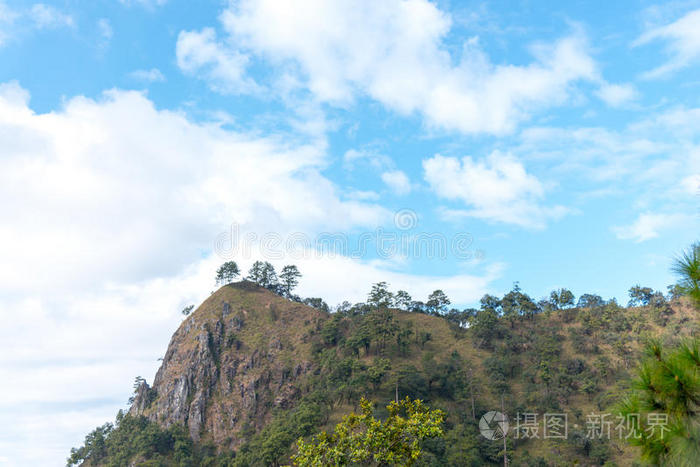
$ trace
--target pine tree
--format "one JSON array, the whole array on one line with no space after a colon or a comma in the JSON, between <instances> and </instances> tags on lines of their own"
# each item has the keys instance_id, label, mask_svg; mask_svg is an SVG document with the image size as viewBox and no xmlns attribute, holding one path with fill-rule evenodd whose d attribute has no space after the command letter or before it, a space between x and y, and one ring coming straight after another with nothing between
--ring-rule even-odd
<instances>
[{"instance_id":1,"label":"pine tree","mask_svg":"<svg viewBox=\"0 0 700 467\"><path fill-rule=\"evenodd\" d=\"M683 343L676 348L664 349L659 341L650 341L646 349L646 357L641 364L632 391L620 404L620 415L630 421L634 432L628 439L631 444L641 447L641 458L654 465L681 466L693 466L700 457L700 341L695 339Z\"/></svg>"},{"instance_id":2,"label":"pine tree","mask_svg":"<svg viewBox=\"0 0 700 467\"><path fill-rule=\"evenodd\" d=\"M680 256L675 259L672 269L681 278L678 285L681 293L690 297L696 305L700 307L700 242L691 246L688 250L683 252Z\"/></svg>"},{"instance_id":3,"label":"pine tree","mask_svg":"<svg viewBox=\"0 0 700 467\"><path fill-rule=\"evenodd\" d=\"M388 284L382 281L373 285L368 297L367 303L372 306L378 308L390 308L393 304L393 295L388 289Z\"/></svg>"},{"instance_id":4,"label":"pine tree","mask_svg":"<svg viewBox=\"0 0 700 467\"><path fill-rule=\"evenodd\" d=\"M395 306L400 309L406 311L411 307L412 302L412 298L409 293L403 290L399 290L395 296Z\"/></svg>"},{"instance_id":5,"label":"pine tree","mask_svg":"<svg viewBox=\"0 0 700 467\"><path fill-rule=\"evenodd\" d=\"M274 266L268 262L264 262L261 271L259 285L260 285L271 290L276 291L276 287L278 284L278 280L276 272Z\"/></svg>"},{"instance_id":6,"label":"pine tree","mask_svg":"<svg viewBox=\"0 0 700 467\"><path fill-rule=\"evenodd\" d=\"M216 281L217 285L226 285L233 282L240 274L238 266L234 261L228 261L222 265L217 271L216 276Z\"/></svg>"},{"instance_id":7,"label":"pine tree","mask_svg":"<svg viewBox=\"0 0 700 467\"><path fill-rule=\"evenodd\" d=\"M301 274L298 269L295 265L288 265L284 266L279 276L283 291L286 297L291 297L292 291L298 284Z\"/></svg>"},{"instance_id":8,"label":"pine tree","mask_svg":"<svg viewBox=\"0 0 700 467\"><path fill-rule=\"evenodd\" d=\"M446 311L446 307L451 303L448 297L443 291L438 289L430 294L426 303L426 306L430 314L439 314L442 312Z\"/></svg>"},{"instance_id":9,"label":"pine tree","mask_svg":"<svg viewBox=\"0 0 700 467\"><path fill-rule=\"evenodd\" d=\"M255 261L251 267L246 278L248 280L256 283L257 284L261 284L262 275L262 271L265 264L261 261Z\"/></svg>"},{"instance_id":10,"label":"pine tree","mask_svg":"<svg viewBox=\"0 0 700 467\"><path fill-rule=\"evenodd\" d=\"M629 437L630 443L641 447L642 459L655 465L680 466L695 466L700 458L700 340L695 338L683 342L677 347L664 349L660 341L651 339L645 350L645 359L641 362L632 391L620 404L620 414L627 418L634 417L635 436ZM673 262L673 269L681 278L679 285L681 292L689 296L695 304L700 305L700 243L696 243ZM657 426L652 421L664 423Z\"/></svg>"}]
</instances>

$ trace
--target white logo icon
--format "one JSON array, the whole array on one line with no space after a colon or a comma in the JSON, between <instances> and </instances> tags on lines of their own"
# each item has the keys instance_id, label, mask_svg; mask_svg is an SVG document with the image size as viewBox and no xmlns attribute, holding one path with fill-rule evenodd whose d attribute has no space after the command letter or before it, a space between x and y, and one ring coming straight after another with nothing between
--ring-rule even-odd
<instances>
[{"instance_id":1,"label":"white logo icon","mask_svg":"<svg viewBox=\"0 0 700 467\"><path fill-rule=\"evenodd\" d=\"M479 430L484 437L490 440L498 440L503 438L508 432L508 417L503 413L496 411L489 411L481 417L479 424Z\"/></svg>"}]
</instances>

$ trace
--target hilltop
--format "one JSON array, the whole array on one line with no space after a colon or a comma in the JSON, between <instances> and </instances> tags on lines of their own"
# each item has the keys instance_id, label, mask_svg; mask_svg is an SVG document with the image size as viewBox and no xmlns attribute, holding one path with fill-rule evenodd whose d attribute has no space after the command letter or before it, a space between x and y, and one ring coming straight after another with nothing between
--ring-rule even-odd
<instances>
[{"instance_id":1,"label":"hilltop","mask_svg":"<svg viewBox=\"0 0 700 467\"><path fill-rule=\"evenodd\" d=\"M486 411L503 409L514 420L517 413L539 413L539 439L507 439L511 465L631 465L635 455L623 440L591 439L587 435L587 415L607 411L627 386L644 341L651 336L667 342L699 334L698 312L685 299L657 300L644 306L622 307L613 301L587 300L585 306L507 313L487 301L478 313L454 312L439 316L357 304L332 314L282 297L248 281L222 286L181 323L174 335L152 385L141 382L128 415L119 414L117 427L104 426L91 434L82 454L86 465L280 465L288 463L295 440L332 427L344 415L356 408L361 395L377 402L377 415L385 415L384 406L396 397L420 398L447 412L446 437L426 443L419 465L469 465L502 464L503 441L491 441L478 434L478 420ZM568 414L568 439L542 439L542 415L555 412ZM89 449L96 437L102 439L101 449Z\"/></svg>"}]
</instances>

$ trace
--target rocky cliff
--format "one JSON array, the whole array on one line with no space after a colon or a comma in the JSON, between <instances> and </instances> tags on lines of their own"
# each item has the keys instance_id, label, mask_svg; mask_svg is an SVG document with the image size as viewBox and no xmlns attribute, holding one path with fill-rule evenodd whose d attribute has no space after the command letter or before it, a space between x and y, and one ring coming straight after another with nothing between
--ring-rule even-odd
<instances>
[{"instance_id":1,"label":"rocky cliff","mask_svg":"<svg viewBox=\"0 0 700 467\"><path fill-rule=\"evenodd\" d=\"M261 429L269 420L274 407L286 408L294 404L304 391L303 376L313 370L309 337L325 317L322 312L301 304L289 301L248 281L222 287L213 294L195 311L185 319L173 336L151 387L144 383L139 387L130 411L131 415L143 415L165 427L179 423L187 427L192 438L197 441L203 436L220 446L234 448L241 444L243 432L250 434Z\"/></svg>"}]
</instances>

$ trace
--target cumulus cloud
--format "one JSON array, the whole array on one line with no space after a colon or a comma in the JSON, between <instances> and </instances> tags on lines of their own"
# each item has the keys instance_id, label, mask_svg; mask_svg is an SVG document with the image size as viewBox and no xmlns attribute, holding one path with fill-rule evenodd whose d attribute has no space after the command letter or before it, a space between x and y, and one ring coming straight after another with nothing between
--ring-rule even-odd
<instances>
[{"instance_id":1,"label":"cumulus cloud","mask_svg":"<svg viewBox=\"0 0 700 467\"><path fill-rule=\"evenodd\" d=\"M475 160L468 156L460 159L438 155L423 161L425 179L436 194L444 199L461 201L471 209L464 210L444 210L448 217L468 216L530 228L543 228L548 220L564 215L567 210L561 206L547 207L540 205L545 193L544 185L533 175L526 172L524 165L513 156L495 151L483 160Z\"/></svg>"},{"instance_id":2,"label":"cumulus cloud","mask_svg":"<svg viewBox=\"0 0 700 467\"><path fill-rule=\"evenodd\" d=\"M0 379L6 382L0 406L0 423L17 427L8 438L0 440L0 452L17 465L51 465L83 440L85 432L112 418L129 396L130 382L136 374L151 378L186 305L200 303L212 289L213 272L224 259L213 252L217 235L233 222L247 232L261 233L305 233L309 235L331 229L344 232L375 227L394 218L368 195L349 199L320 172L326 162L325 141L299 140L283 134L264 137L225 129L216 123L196 122L180 112L158 109L143 93L112 90L95 99L76 97L66 99L62 109L37 114L29 105L30 94L16 83L0 84L0 205L0 258L0 309L12 311L4 314L0 341L13 351L0 353ZM299 293L324 297L332 303L345 299L362 300L372 281L387 280L422 297L432 288L441 288L453 294L453 302L476 300L500 272L495 266L480 274L463 274L442 278L392 272L389 262L368 262L341 256L309 256L298 259L271 259L278 266L293 260L305 274ZM42 413L42 420L62 419L60 436L51 423L40 424L35 413ZM29 453L25 448L39 438L46 448ZM239 261L245 271L253 257Z\"/></svg>"},{"instance_id":3,"label":"cumulus cloud","mask_svg":"<svg viewBox=\"0 0 700 467\"><path fill-rule=\"evenodd\" d=\"M248 57L217 42L216 33L212 28L206 28L200 31L183 31L179 34L176 47L177 64L187 74L203 73L210 83L212 89L224 93L244 93L256 91L259 87L249 78L245 76L245 71L248 61Z\"/></svg>"},{"instance_id":4,"label":"cumulus cloud","mask_svg":"<svg viewBox=\"0 0 700 467\"><path fill-rule=\"evenodd\" d=\"M217 41L213 29L182 33L178 42L179 55L190 57L180 63L186 73L199 71L218 88L224 89L223 80L233 89L241 88L246 62L240 55L258 57L280 68L320 101L341 106L350 105L358 95L366 95L403 115L418 113L432 126L469 133L502 133L510 131L535 110L562 103L567 100L571 86L579 80L599 80L595 64L588 52L585 38L578 32L549 44L537 44L531 47L532 61L525 65L494 64L479 45L476 37L466 41L461 56L453 56L446 46L446 38L451 29L451 16L427 0L375 2L332 2L309 0L302 9L297 2L272 0L260 1L243 0L233 3L221 16L221 24L228 37Z\"/></svg>"},{"instance_id":5,"label":"cumulus cloud","mask_svg":"<svg viewBox=\"0 0 700 467\"><path fill-rule=\"evenodd\" d=\"M686 67L700 59L700 9L691 11L672 23L650 29L638 38L633 45L638 46L644 45L657 40L665 42L669 58L667 62L647 72L643 76L647 78L657 78L671 73Z\"/></svg>"},{"instance_id":6,"label":"cumulus cloud","mask_svg":"<svg viewBox=\"0 0 700 467\"><path fill-rule=\"evenodd\" d=\"M403 171L399 170L395 170L384 172L381 176L382 180L395 194L400 195L404 195L410 193L411 189L411 183L407 175Z\"/></svg>"},{"instance_id":7,"label":"cumulus cloud","mask_svg":"<svg viewBox=\"0 0 700 467\"><path fill-rule=\"evenodd\" d=\"M324 159L323 142L295 145L283 143L279 137L255 138L224 131L214 124L195 124L179 113L158 110L141 93L110 91L99 101L82 98L70 99L61 112L36 115L27 106L27 93L16 85L4 85L0 100L0 123L4 128L0 198L8 200L0 230L2 256L11 263L0 280L5 286L23 281L21 271L52 283L68 280L78 273L87 278L97 276L117 278L127 273L121 266L123 255L143 258L135 270L144 272L160 262L168 270L182 266L192 253L210 241L206 227L217 221L260 222L281 226L331 225L337 228L379 223L384 212L377 206L339 199L336 188L317 171ZM37 266L51 257L61 271L57 278ZM100 271L91 269L99 263Z\"/></svg>"},{"instance_id":8,"label":"cumulus cloud","mask_svg":"<svg viewBox=\"0 0 700 467\"><path fill-rule=\"evenodd\" d=\"M673 214L645 212L639 215L635 221L629 225L612 227L612 229L618 239L627 240L632 240L638 243L657 238L662 230L671 229L690 221L690 217L686 214L672 213Z\"/></svg>"}]
</instances>

